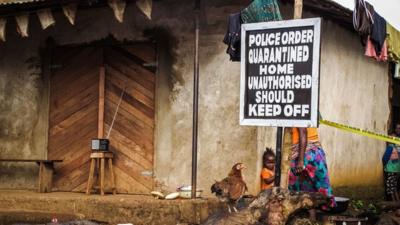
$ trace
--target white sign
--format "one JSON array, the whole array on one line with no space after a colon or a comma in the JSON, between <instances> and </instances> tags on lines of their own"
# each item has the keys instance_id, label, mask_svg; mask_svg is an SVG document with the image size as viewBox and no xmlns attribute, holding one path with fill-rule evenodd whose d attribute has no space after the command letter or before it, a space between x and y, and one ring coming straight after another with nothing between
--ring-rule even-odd
<instances>
[{"instance_id":1,"label":"white sign","mask_svg":"<svg viewBox=\"0 0 400 225\"><path fill-rule=\"evenodd\" d=\"M318 121L320 46L320 34L321 18L316 18L309 19L243 24L241 36L241 76L240 99L240 125L292 127L318 127Z\"/></svg>"}]
</instances>

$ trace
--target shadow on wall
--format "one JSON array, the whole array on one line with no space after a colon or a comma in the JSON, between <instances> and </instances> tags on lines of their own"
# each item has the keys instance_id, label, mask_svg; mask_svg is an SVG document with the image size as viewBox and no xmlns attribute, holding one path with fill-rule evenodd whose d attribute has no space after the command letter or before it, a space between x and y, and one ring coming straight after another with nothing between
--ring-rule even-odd
<instances>
[{"instance_id":1,"label":"shadow on wall","mask_svg":"<svg viewBox=\"0 0 400 225\"><path fill-rule=\"evenodd\" d=\"M183 86L185 83L183 76L180 72L173 68L173 66L177 61L178 55L176 51L178 44L178 39L173 36L170 31L163 27L154 27L154 28L143 30L143 36L151 40L155 40L157 44L158 58L157 60L159 64L159 58L163 58L162 72L168 75L168 86L170 91L173 92L175 85Z\"/></svg>"}]
</instances>

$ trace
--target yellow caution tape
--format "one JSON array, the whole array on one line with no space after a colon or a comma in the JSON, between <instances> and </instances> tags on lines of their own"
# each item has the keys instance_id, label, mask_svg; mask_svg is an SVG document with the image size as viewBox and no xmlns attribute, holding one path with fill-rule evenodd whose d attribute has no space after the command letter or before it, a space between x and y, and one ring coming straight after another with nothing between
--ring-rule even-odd
<instances>
[{"instance_id":1,"label":"yellow caution tape","mask_svg":"<svg viewBox=\"0 0 400 225\"><path fill-rule=\"evenodd\" d=\"M386 135L380 134L366 130L349 126L333 122L322 119L321 119L318 121L322 124L340 129L346 131L364 136L380 140L395 144L400 145L400 138L395 137Z\"/></svg>"}]
</instances>

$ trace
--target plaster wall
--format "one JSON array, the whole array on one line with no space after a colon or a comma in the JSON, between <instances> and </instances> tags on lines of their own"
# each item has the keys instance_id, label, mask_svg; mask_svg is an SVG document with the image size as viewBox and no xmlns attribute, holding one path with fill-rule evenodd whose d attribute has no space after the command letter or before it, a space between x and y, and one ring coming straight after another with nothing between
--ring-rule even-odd
<instances>
[{"instance_id":1,"label":"plaster wall","mask_svg":"<svg viewBox=\"0 0 400 225\"><path fill-rule=\"evenodd\" d=\"M31 15L29 38L20 38L16 32L14 23L11 19L7 27L7 42L0 44L0 83L2 115L0 129L3 141L1 157L26 158L46 158L48 96L47 83L40 68L40 50L46 46L46 39L51 36L57 45L74 44L83 44L102 39L110 35L121 41L127 40L132 41L150 38L157 40L159 53L156 97L155 160L154 173L157 186L171 190L182 184L190 184L191 177L193 71L193 53L194 45L192 5L184 1L168 1L154 2L153 20L147 20L133 4L128 4L123 24L115 20L111 9L107 7L78 11L76 25L70 25L62 14L55 12L56 25L43 31L35 16ZM238 123L239 97L239 63L230 63L222 41L226 28L226 15L239 9L239 5L228 5L223 0L204 4L208 13L202 13L202 28L200 42L200 74L198 157L198 187L208 191L215 179L221 179L225 177L234 163L243 162L249 167L245 174L251 193L257 192L255 179L257 167L256 127L240 127ZM36 188L37 169L35 165L11 163L0 167L5 170L0 177L0 188ZM32 58L37 60L39 67L32 76Z\"/></svg>"},{"instance_id":2,"label":"plaster wall","mask_svg":"<svg viewBox=\"0 0 400 225\"><path fill-rule=\"evenodd\" d=\"M172 190L183 184L190 184L191 172L193 73L193 55L194 43L192 6L185 1L154 1L153 20L147 20L132 4L128 4L125 14L124 23L118 23L114 18L111 9L107 7L78 11L76 25L70 25L61 13L55 13L57 24L46 30L41 29L36 16L30 15L30 38L20 38L16 32L14 23L11 19L7 26L7 42L0 44L0 120L1 158L37 158L46 157L48 95L47 90L47 81L40 69L40 49L44 47L47 38L52 37L58 45L91 43L111 35L119 40L142 40L151 37L158 42L158 66L156 98L155 158L154 171L157 187ZM204 1L205 10L201 14L199 121L198 152L198 186L208 194L210 185L217 179L225 177L234 163L243 161L248 167L245 173L250 192L254 194L258 191L262 152L266 146L275 147L275 128L239 127L239 87L240 65L229 61L222 39L225 32L227 15L243 8L243 2L229 4L222 0ZM385 133L389 115L387 65L364 57L362 48L357 35L329 21L324 21L322 38L320 110L324 118L330 120ZM333 187L355 186L360 187L380 187L382 178L380 159L385 143L343 132L329 127L321 126L320 133L322 144L326 150ZM32 188L36 187L37 165L21 164L0 164L0 188ZM283 12L289 16L290 9L283 7Z\"/></svg>"}]
</instances>

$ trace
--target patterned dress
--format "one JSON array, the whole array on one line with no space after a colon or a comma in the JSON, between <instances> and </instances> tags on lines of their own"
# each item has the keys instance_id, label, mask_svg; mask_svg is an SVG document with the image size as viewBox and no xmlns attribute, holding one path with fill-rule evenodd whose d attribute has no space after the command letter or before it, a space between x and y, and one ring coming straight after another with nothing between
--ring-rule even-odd
<instances>
[{"instance_id":1,"label":"patterned dress","mask_svg":"<svg viewBox=\"0 0 400 225\"><path fill-rule=\"evenodd\" d=\"M336 206L336 205L330 184L325 154L318 140L314 140L308 142L304 156L304 165L305 169L299 174L294 173L298 161L299 143L294 143L293 147L293 151L291 163L290 167L291 167L289 174L289 190L298 191L319 192L331 198L331 202L327 205L331 208ZM314 129L312 128L306 128L309 129Z\"/></svg>"}]
</instances>

